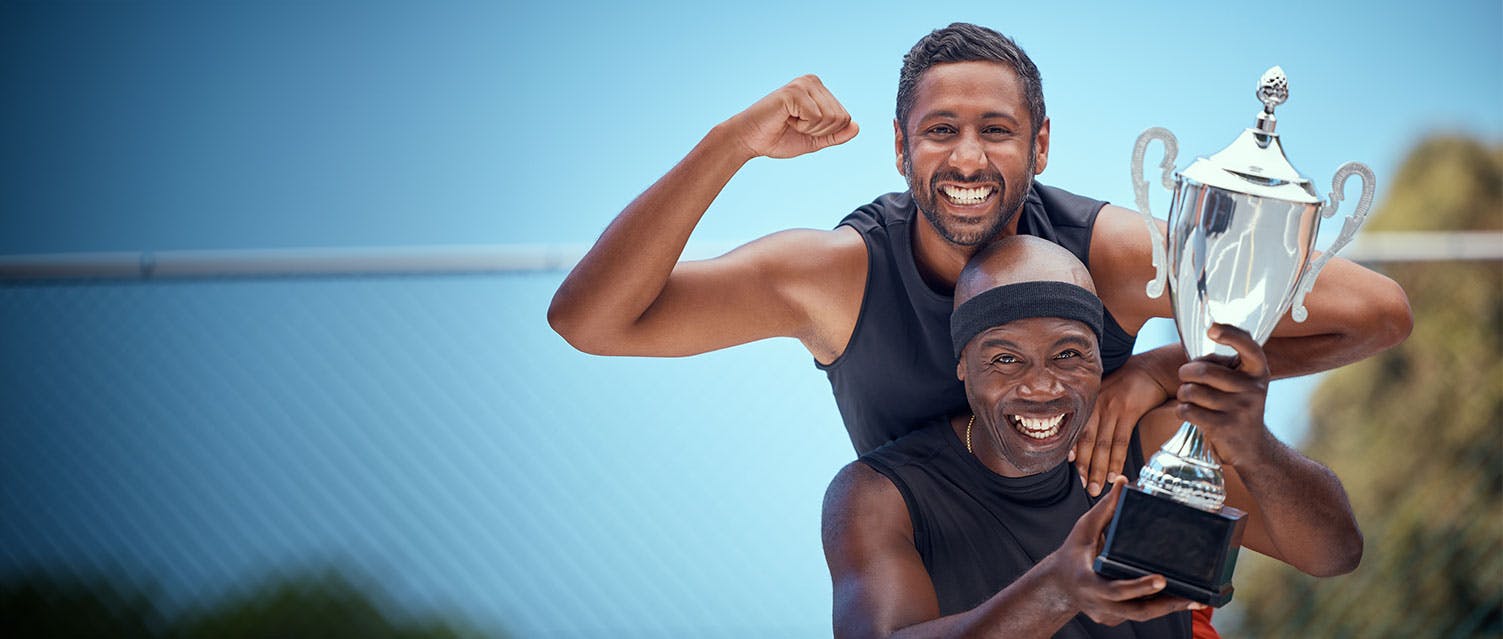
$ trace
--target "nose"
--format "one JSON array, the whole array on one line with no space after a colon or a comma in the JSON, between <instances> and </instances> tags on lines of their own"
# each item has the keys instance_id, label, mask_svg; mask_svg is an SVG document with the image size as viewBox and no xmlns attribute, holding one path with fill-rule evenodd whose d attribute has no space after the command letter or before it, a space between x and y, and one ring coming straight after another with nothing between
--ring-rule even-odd
<instances>
[{"instance_id":1,"label":"nose","mask_svg":"<svg viewBox=\"0 0 1503 639\"><path fill-rule=\"evenodd\" d=\"M987 165L985 150L978 136L973 133L967 133L959 136L950 158L952 166L968 175L985 169Z\"/></svg>"},{"instance_id":2,"label":"nose","mask_svg":"<svg viewBox=\"0 0 1503 639\"><path fill-rule=\"evenodd\" d=\"M1045 402L1060 398L1064 393L1064 388L1060 378L1046 367L1040 366L1033 366L1021 377L1017 392L1018 398L1029 401Z\"/></svg>"}]
</instances>

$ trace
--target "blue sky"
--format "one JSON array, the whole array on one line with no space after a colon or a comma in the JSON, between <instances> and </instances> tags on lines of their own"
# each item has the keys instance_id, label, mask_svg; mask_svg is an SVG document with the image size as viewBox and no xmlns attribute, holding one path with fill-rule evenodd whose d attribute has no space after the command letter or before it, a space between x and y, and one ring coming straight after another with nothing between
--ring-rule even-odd
<instances>
[{"instance_id":1,"label":"blue sky","mask_svg":"<svg viewBox=\"0 0 1503 639\"><path fill-rule=\"evenodd\" d=\"M1292 162L1325 189L1336 166L1350 159L1371 163L1383 193L1400 157L1418 137L1433 131L1465 131L1496 140L1503 130L1503 9L1494 1L1423 5L1411 2L1261 3L1258 10L1153 3L944 3L930 7L890 3L647 4L282 2L278 3L101 2L6 3L0 23L7 141L0 155L0 253L284 246L590 242L620 207L676 161L710 127L799 74L818 73L864 128L860 138L842 147L793 161L756 161L732 184L695 236L706 242L739 242L789 226L826 227L876 194L903 186L892 164L891 113L898 58L924 32L957 19L987 24L1015 37L1041 66L1053 127L1052 163L1041 180L1115 202L1131 203L1126 157L1139 131L1165 125L1181 138L1181 165L1225 146L1257 113L1250 89L1265 68L1279 63L1290 75L1292 98L1279 113Z\"/></svg>"}]
</instances>

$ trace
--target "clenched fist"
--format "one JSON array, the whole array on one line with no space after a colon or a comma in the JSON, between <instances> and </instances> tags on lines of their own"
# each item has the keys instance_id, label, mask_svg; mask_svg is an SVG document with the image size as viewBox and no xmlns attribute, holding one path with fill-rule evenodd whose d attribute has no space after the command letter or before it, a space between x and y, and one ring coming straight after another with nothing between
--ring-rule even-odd
<instances>
[{"instance_id":1,"label":"clenched fist","mask_svg":"<svg viewBox=\"0 0 1503 639\"><path fill-rule=\"evenodd\" d=\"M791 158L849 141L857 135L859 128L848 113L815 75L805 75L794 80L763 98L726 122L733 138L753 157Z\"/></svg>"}]
</instances>

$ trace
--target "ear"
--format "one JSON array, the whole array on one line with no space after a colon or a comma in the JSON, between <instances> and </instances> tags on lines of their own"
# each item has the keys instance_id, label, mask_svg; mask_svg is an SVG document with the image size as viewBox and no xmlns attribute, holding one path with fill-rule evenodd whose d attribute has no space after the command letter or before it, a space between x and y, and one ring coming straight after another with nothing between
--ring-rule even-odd
<instances>
[{"instance_id":1,"label":"ear","mask_svg":"<svg viewBox=\"0 0 1503 639\"><path fill-rule=\"evenodd\" d=\"M905 177L904 172L905 155L904 152L904 135L899 121L895 118L893 123L895 146L896 168L899 174Z\"/></svg>"},{"instance_id":2,"label":"ear","mask_svg":"<svg viewBox=\"0 0 1503 639\"><path fill-rule=\"evenodd\" d=\"M960 381L964 382L966 378L965 363L964 357L962 352L962 356L958 362L956 368L956 373L957 377Z\"/></svg>"},{"instance_id":3,"label":"ear","mask_svg":"<svg viewBox=\"0 0 1503 639\"><path fill-rule=\"evenodd\" d=\"M1041 174L1047 166L1049 145L1050 119L1046 116L1045 120L1040 128L1035 141L1035 162L1034 171L1035 175Z\"/></svg>"}]
</instances>

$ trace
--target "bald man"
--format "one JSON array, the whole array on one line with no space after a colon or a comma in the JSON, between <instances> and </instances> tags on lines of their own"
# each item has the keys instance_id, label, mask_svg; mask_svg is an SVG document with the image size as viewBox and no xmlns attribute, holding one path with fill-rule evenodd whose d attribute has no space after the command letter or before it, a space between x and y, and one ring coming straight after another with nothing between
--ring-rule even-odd
<instances>
[{"instance_id":1,"label":"bald man","mask_svg":"<svg viewBox=\"0 0 1503 639\"><path fill-rule=\"evenodd\" d=\"M1092 498L1069 469L1067 454L1084 428L1101 385L1102 306L1087 270L1069 251L1047 241L1021 236L999 240L969 263L958 278L951 335L970 410L877 449L842 469L829 487L824 506L824 546L833 581L835 632L839 637L942 636L1190 637L1190 612L1202 605L1159 593L1166 583L1160 575L1111 582L1093 573L1091 565L1126 479L1116 478L1105 498ZM1124 474L1135 479L1147 451L1162 445L1186 417L1201 426L1227 471L1227 504L1249 513L1242 544L1318 577L1350 572L1362 557L1362 539L1340 481L1329 470L1286 447L1270 434L1262 420L1269 370L1262 349L1245 331L1216 325L1210 337L1237 350L1237 361L1195 360L1180 368L1178 398L1149 413L1134 429Z\"/></svg>"}]
</instances>

